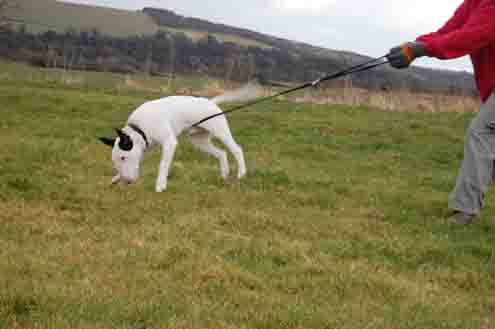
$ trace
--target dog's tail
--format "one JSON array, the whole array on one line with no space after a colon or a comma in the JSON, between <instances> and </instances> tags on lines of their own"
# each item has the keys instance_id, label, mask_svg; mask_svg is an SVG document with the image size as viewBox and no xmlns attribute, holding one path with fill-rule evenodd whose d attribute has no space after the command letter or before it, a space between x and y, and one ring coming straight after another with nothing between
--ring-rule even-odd
<instances>
[{"instance_id":1,"label":"dog's tail","mask_svg":"<svg viewBox=\"0 0 495 329\"><path fill-rule=\"evenodd\" d=\"M232 91L228 91L225 93L211 99L214 103L219 104L229 102L247 102L255 99L258 97L260 86L251 82L240 88Z\"/></svg>"}]
</instances>

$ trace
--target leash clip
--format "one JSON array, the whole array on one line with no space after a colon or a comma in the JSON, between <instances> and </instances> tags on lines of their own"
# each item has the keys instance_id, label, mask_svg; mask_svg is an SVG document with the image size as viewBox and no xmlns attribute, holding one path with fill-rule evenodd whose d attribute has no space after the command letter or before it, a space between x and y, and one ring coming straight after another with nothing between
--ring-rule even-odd
<instances>
[{"instance_id":1,"label":"leash clip","mask_svg":"<svg viewBox=\"0 0 495 329\"><path fill-rule=\"evenodd\" d=\"M319 79L318 79L312 82L311 85L312 86L314 87L318 85L322 80L321 78Z\"/></svg>"}]
</instances>

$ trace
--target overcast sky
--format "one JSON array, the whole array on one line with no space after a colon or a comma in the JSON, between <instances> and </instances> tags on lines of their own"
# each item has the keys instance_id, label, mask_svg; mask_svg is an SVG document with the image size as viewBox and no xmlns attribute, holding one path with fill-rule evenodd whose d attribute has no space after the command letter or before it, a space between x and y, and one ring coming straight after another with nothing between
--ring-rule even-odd
<instances>
[{"instance_id":1,"label":"overcast sky","mask_svg":"<svg viewBox=\"0 0 495 329\"><path fill-rule=\"evenodd\" d=\"M247 1L231 0L67 0L65 1L90 4L135 10L147 6L170 9L181 15L201 18L217 22L258 31L280 37L333 49L351 51L374 57L382 56L393 46L414 39L418 36L440 28L462 2L462 0L421 0L409 1L387 0L251 0ZM450 61L443 61L428 59L421 59L416 62L417 65L472 71L469 58Z\"/></svg>"}]
</instances>

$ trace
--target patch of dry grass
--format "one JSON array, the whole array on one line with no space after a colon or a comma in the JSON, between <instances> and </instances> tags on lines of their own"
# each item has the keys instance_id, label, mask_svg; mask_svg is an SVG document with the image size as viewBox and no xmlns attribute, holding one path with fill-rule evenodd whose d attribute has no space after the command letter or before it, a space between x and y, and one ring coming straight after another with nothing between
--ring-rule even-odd
<instances>
[{"instance_id":1,"label":"patch of dry grass","mask_svg":"<svg viewBox=\"0 0 495 329\"><path fill-rule=\"evenodd\" d=\"M460 95L437 94L431 93L414 93L407 90L395 91L370 91L352 87L344 88L330 88L323 91L309 91L290 99L296 102L332 105L367 106L369 107L387 111L400 112L421 112L432 113L447 112L470 113L477 112L481 104L479 98Z\"/></svg>"}]
</instances>

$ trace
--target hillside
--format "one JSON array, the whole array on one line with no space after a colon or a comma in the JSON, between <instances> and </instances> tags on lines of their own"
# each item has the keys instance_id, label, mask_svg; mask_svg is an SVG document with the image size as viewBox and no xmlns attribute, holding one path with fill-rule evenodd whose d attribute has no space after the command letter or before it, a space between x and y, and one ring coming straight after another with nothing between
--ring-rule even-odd
<instances>
[{"instance_id":1,"label":"hillside","mask_svg":"<svg viewBox=\"0 0 495 329\"><path fill-rule=\"evenodd\" d=\"M28 31L37 32L43 32L51 30L59 32L64 32L70 28L80 31L84 30L89 31L96 28L102 33L119 37L123 37L131 35L150 35L158 32L158 27L149 16L141 12L137 12L114 9L106 7L96 7L63 2L54 0L17 0L17 8L11 10L9 16L17 20L25 21Z\"/></svg>"},{"instance_id":2,"label":"hillside","mask_svg":"<svg viewBox=\"0 0 495 329\"><path fill-rule=\"evenodd\" d=\"M213 35L218 39L227 42L236 42L243 45L250 46L269 47L261 42L248 38L226 33L212 33L205 30L191 29L177 29L171 26L158 26L148 14L141 11L129 11L97 6L89 6L52 0L17 0L18 8L10 12L9 16L15 21L26 21L27 31L38 33L53 30L59 32L65 32L69 27L79 31L90 31L97 28L102 34L120 37L125 37L137 35L152 35L161 30L170 31L176 33L183 33L194 40L197 41L209 34Z\"/></svg>"},{"instance_id":3,"label":"hillside","mask_svg":"<svg viewBox=\"0 0 495 329\"><path fill-rule=\"evenodd\" d=\"M175 44L182 43L184 47L178 50L169 50L176 45L162 45L161 59L154 54L158 75L164 73L160 67L166 66L166 62L180 73L201 72L223 77L242 80L253 76L253 72L247 73L239 71L254 70L257 76L267 80L295 83L315 79L329 72L340 70L346 67L363 62L370 58L350 52L342 52L312 46L304 43L287 40L244 29L218 24L201 19L184 17L168 10L148 8L136 12L99 7L68 4L52 0L20 0L20 9L10 14L16 23L26 22L28 31L40 33L52 30L62 33L70 29L74 31L90 31L95 30L110 37L131 39L137 36L145 36L149 38L160 32L173 35ZM421 91L440 92L460 92L471 95L476 93L472 75L468 73L435 70L417 67L400 72L389 68L383 68L357 75L352 78L352 84L364 88L383 89L402 88ZM142 69L118 55L126 68L118 69L133 71ZM23 57L14 51L5 56L10 58ZM187 44L183 37L190 39L195 45ZM197 47L209 47L209 54ZM175 65L169 63L180 57L180 62ZM133 57L132 61L142 61L143 55L138 58ZM166 58L172 51L176 58ZM62 57L63 48L57 51ZM212 42L211 37L220 43ZM58 47L50 44L45 47ZM85 43L76 40L78 44Z\"/></svg>"},{"instance_id":4,"label":"hillside","mask_svg":"<svg viewBox=\"0 0 495 329\"><path fill-rule=\"evenodd\" d=\"M217 33L222 33L239 36L247 39L251 39L287 52L301 58L301 62L308 60L323 60L327 62L331 62L341 69L362 63L372 58L347 51L337 51L314 46L305 43L282 39L253 31L210 22L202 19L185 17L168 10L152 8L144 8L143 12L149 14L160 26L171 26L177 28L193 29ZM436 91L462 90L469 94L475 94L475 88L471 73L461 72L414 67L406 71L402 71L386 68L364 73L353 79L354 83L359 86L370 87L376 87L380 85L387 87L397 86L407 88ZM325 75L326 71L315 72L315 77Z\"/></svg>"}]
</instances>

